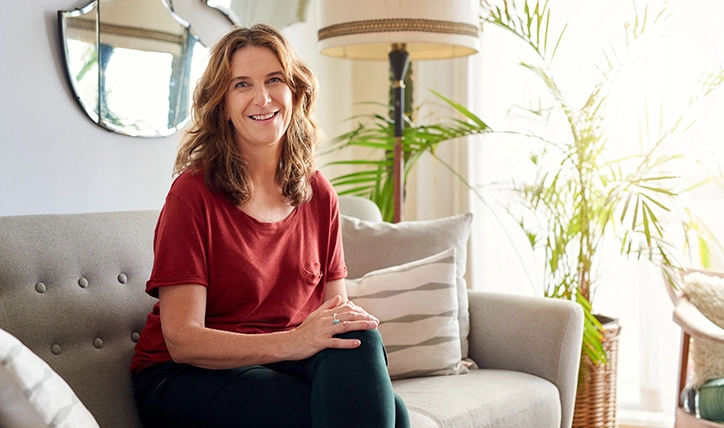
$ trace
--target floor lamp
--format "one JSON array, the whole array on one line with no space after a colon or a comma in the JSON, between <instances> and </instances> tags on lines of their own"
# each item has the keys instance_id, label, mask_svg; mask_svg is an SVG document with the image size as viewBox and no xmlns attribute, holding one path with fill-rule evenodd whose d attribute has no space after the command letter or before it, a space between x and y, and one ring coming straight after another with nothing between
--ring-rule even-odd
<instances>
[{"instance_id":1,"label":"floor lamp","mask_svg":"<svg viewBox=\"0 0 724 428\"><path fill-rule=\"evenodd\" d=\"M322 54L341 58L375 60L389 60L394 80L394 113L395 131L393 178L394 182L394 222L403 220L404 193L404 157L402 139L404 127L404 77L410 60L439 59L466 56L479 51L479 0L319 0L319 48Z\"/></svg>"}]
</instances>

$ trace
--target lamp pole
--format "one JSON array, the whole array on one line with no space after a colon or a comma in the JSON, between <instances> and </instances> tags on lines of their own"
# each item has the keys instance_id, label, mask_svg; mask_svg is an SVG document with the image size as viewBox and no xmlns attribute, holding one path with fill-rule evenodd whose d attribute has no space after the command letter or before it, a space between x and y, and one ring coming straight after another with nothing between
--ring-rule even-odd
<instances>
[{"instance_id":1,"label":"lamp pole","mask_svg":"<svg viewBox=\"0 0 724 428\"><path fill-rule=\"evenodd\" d=\"M393 222L397 223L403 220L404 200L404 151L402 142L404 127L404 79L409 63L409 54L404 43L392 43L392 49L389 54L389 59L394 81L394 125L394 152L393 171L394 195L393 199L394 209L394 213Z\"/></svg>"}]
</instances>

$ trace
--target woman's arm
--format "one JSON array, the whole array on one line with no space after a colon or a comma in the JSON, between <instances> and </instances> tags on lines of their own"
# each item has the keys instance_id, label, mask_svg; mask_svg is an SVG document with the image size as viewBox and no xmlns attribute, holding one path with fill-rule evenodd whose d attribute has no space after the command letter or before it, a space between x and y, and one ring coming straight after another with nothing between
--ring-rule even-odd
<instances>
[{"instance_id":1,"label":"woman's arm","mask_svg":"<svg viewBox=\"0 0 724 428\"><path fill-rule=\"evenodd\" d=\"M328 299L298 327L290 331L265 334L244 334L205 328L206 288L200 285L181 285L159 287L159 299L161 322L164 338L170 354L174 361L211 369L222 369L269 363L286 360L300 360L311 356L327 348L354 348L360 345L359 340L333 338L333 336L347 331L377 328L378 320L350 303L343 303L343 296L336 295ZM341 321L338 325L333 323L335 312Z\"/></svg>"},{"instance_id":2,"label":"woman's arm","mask_svg":"<svg viewBox=\"0 0 724 428\"><path fill-rule=\"evenodd\" d=\"M347 295L345 286L344 279L337 280L326 282L324 297L325 302L326 301L338 295L342 298L342 302L346 302L349 300Z\"/></svg>"}]
</instances>

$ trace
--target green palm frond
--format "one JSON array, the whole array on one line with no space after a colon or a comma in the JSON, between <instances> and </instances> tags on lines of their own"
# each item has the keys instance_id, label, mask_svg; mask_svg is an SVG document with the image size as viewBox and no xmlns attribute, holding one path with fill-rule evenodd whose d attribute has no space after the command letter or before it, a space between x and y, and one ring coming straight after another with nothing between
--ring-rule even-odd
<instances>
[{"instance_id":1,"label":"green palm frond","mask_svg":"<svg viewBox=\"0 0 724 428\"><path fill-rule=\"evenodd\" d=\"M374 113L359 115L353 119L357 121L356 128L333 139L331 146L324 154L330 153L352 147L360 147L372 150L369 159L358 159L338 160L326 165L349 165L355 172L332 178L330 183L337 188L339 194L352 194L369 198L380 207L385 221L393 221L393 193L392 174L394 142L394 122L387 117ZM403 132L404 174L405 179L423 154L433 154L441 143L491 131L487 124L463 106L434 91L430 91L451 108L459 116L448 118L438 123L426 124L415 124L408 118Z\"/></svg>"}]
</instances>

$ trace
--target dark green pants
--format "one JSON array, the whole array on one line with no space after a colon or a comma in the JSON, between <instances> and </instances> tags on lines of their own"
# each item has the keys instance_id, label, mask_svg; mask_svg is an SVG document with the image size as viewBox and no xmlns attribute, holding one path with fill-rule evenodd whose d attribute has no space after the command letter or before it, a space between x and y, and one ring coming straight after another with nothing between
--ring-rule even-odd
<instances>
[{"instance_id":1,"label":"dark green pants","mask_svg":"<svg viewBox=\"0 0 724 428\"><path fill-rule=\"evenodd\" d=\"M135 377L135 393L139 414L147 427L260 427L268 428L285 427L361 427L366 428L409 427L409 418L403 401L392 390L386 366L386 357L379 331L351 331L338 337L361 339L362 345L355 349L327 349L310 358L300 361L286 361L263 366L259 365L226 370L211 370L170 362L147 368Z\"/></svg>"}]
</instances>

